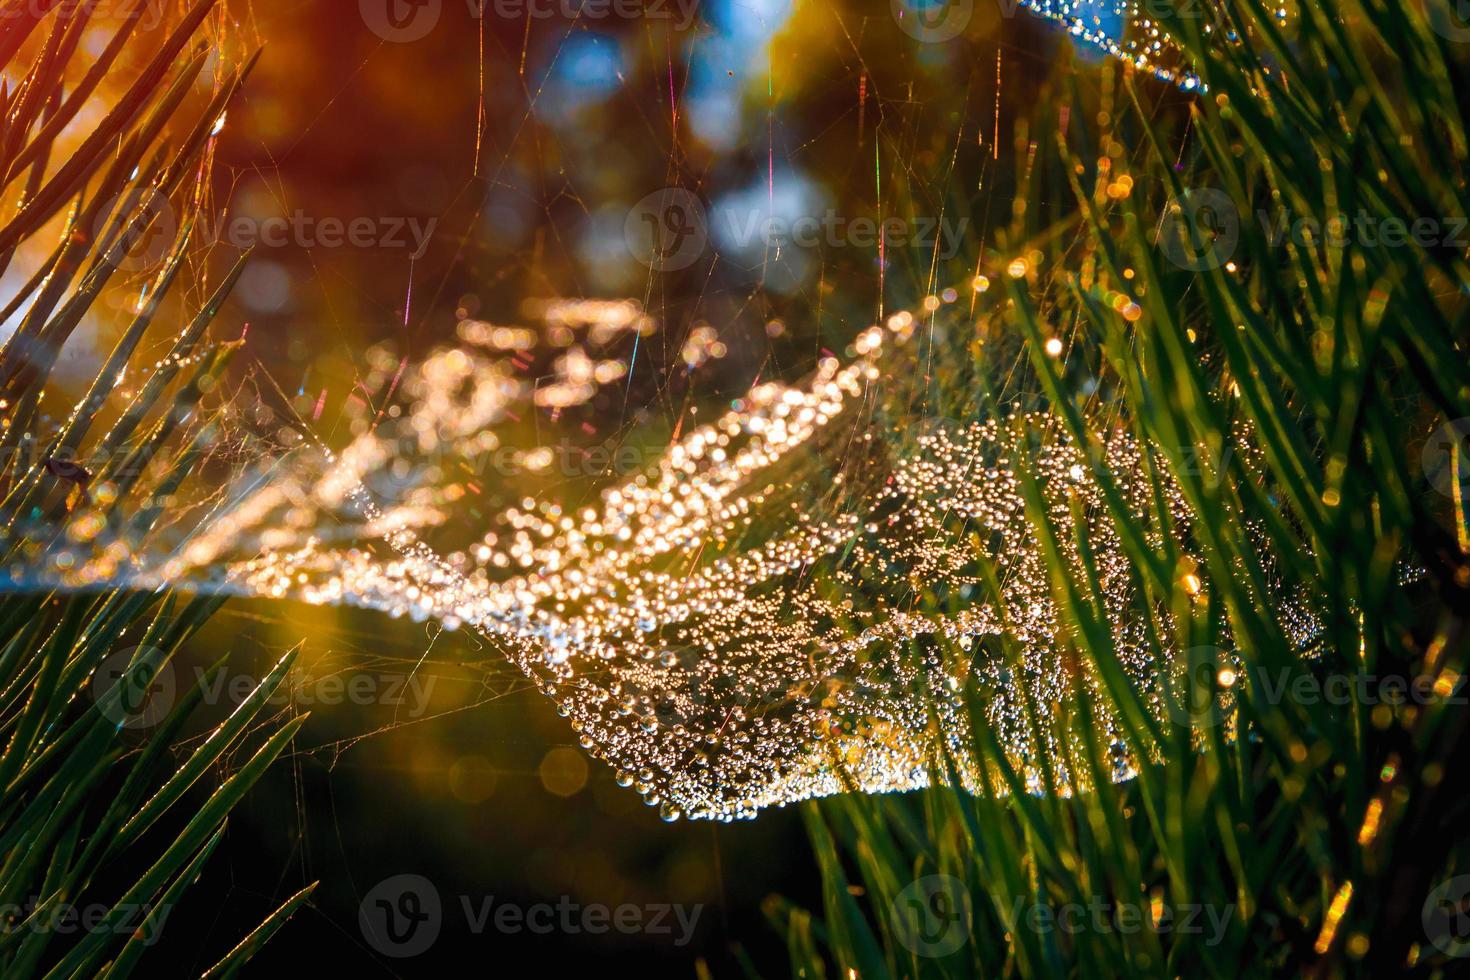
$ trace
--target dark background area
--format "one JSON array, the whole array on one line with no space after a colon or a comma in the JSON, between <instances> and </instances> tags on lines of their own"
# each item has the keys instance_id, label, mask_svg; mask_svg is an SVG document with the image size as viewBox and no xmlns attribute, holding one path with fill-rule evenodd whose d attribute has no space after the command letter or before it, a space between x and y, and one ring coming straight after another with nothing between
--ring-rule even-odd
<instances>
[{"instance_id":1,"label":"dark background area","mask_svg":"<svg viewBox=\"0 0 1470 980\"><path fill-rule=\"evenodd\" d=\"M257 920L305 882L321 880L312 902L252 963L252 975L442 976L502 968L604 969L690 975L695 956L705 957L720 976L738 972L729 944L737 941L774 976L783 973L784 948L760 914L761 901L773 891L818 904L814 871L796 810L772 811L744 824L665 823L633 791L615 785L612 771L582 754L549 700L495 663L496 655L462 633L429 640L422 625L383 622L376 614L333 612L331 625L314 619L316 608L231 604L195 646L232 650L231 670L258 677L277 651L269 637L307 636L305 673L312 677L401 676L428 647L422 685L430 690L427 703L324 706L298 694L282 711L314 711L289 761L278 764L233 815L226 840L199 884L201 900L178 908L169 924L169 953L196 949L200 962L178 962L180 974L197 973L235 939L241 922ZM670 914L671 932L593 935L476 929L461 903L555 904L564 897L578 906L632 904L646 909L678 902L699 919L690 943L678 942L682 931ZM357 916L359 903L383 878L412 873L430 880L443 903L442 932L427 952L403 960L383 956L364 938ZM201 728L212 711L201 709Z\"/></svg>"}]
</instances>

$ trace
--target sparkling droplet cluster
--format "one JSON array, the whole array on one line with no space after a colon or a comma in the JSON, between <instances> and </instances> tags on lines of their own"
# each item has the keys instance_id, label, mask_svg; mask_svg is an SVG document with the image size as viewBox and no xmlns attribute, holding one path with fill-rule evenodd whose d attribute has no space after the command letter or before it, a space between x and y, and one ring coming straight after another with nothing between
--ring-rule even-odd
<instances>
[{"instance_id":1,"label":"sparkling droplet cluster","mask_svg":"<svg viewBox=\"0 0 1470 980\"><path fill-rule=\"evenodd\" d=\"M1004 789L972 755L976 723L1005 748L1034 790L1049 762L1065 793L1086 780L1066 767L1069 750L1046 720L1076 701L1079 686L1102 693L1063 629L1035 512L1038 501L1076 582L1091 582L1121 668L1160 718L1168 713L1149 629L1173 615L1168 603L1145 604L1095 478L1104 469L1132 509L1157 515L1154 548L1167 526L1180 542L1188 537L1189 509L1149 451L1115 428L1098 447L1076 447L1055 418L1042 413L896 427L881 407L883 391L914 368L916 317L900 313L858 335L847 363L828 355L801 384L759 383L708 423L687 426L632 477L608 481L594 502L575 506L528 498L482 521L467 519L488 458L503 450L496 428L522 410L561 411L623 377L599 350L619 336L652 329L636 304L549 304L543 332L471 322L460 327L465 346L436 353L409 370L383 358L378 381L402 376L398 412L364 407L340 453L304 437L238 474L183 541L128 545L129 581L360 606L474 631L489 639L555 703L585 747L668 818L748 818L764 807L851 790L881 792L921 787L941 772L973 789ZM554 376L567 397L548 402L516 371L514 359L549 335L561 356ZM1136 758L1107 712L1098 708L1116 779L1130 775ZM66 550L68 581L111 579L74 547ZM709 354L718 342L711 330L690 341ZM1036 480L1030 513L1021 471ZM115 539L99 550L116 564ZM1205 588L1192 572L1191 601Z\"/></svg>"},{"instance_id":2,"label":"sparkling droplet cluster","mask_svg":"<svg viewBox=\"0 0 1470 980\"><path fill-rule=\"evenodd\" d=\"M1022 7L1039 16L1061 24L1071 36L1160 79L1188 90L1203 88L1199 78L1185 58L1178 38L1190 26L1196 27L1205 40L1231 45L1241 41L1224 0L1200 0L1196 3L1158 4L1129 0L1020 0ZM1293 16L1285 5L1275 10L1275 20L1284 25Z\"/></svg>"}]
</instances>

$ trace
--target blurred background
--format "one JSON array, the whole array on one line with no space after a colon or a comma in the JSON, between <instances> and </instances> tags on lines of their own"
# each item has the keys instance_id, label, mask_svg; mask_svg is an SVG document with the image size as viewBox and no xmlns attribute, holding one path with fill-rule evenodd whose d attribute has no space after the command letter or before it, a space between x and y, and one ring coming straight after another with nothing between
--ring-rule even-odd
<instances>
[{"instance_id":1,"label":"blurred background","mask_svg":"<svg viewBox=\"0 0 1470 980\"><path fill-rule=\"evenodd\" d=\"M246 333L245 366L261 389L272 388L329 443L349 437L334 424L368 378L495 326L533 330L519 369L554 382L573 339L545 320L547 301L568 297L632 301L648 320L608 345L629 368L572 405L547 404L496 437L507 447L551 449L561 465L536 465L517 455L478 486L485 514L530 496L576 507L666 442L682 421L719 408L760 378L796 378L892 311L954 299L978 275L998 273L1013 186L1038 138L1021 123L1036 98L1068 98L1081 59L1063 32L995 0L491 0L230 0L225 50L261 43L265 50L215 146L215 229L196 239L202 268L224 268L252 243L256 254L219 321L221 334ZM474 635L348 610L233 601L212 621L178 669L185 674L228 655L227 679L257 678L298 642L304 654L280 713L313 712L288 766L277 766L231 820L227 859L211 862L203 884L212 898L176 912L171 935L196 938L202 961L242 921L257 919L309 880L323 881L312 902L259 957L254 969L415 977L516 964L690 974L701 959L719 976L752 963L769 976L785 973L784 946L761 917L761 902L775 892L818 907L817 881L798 813L783 809L742 825L668 824L580 749L552 704ZM583 933L476 930L463 905L559 903L679 905L698 917L692 930ZM390 956L360 929L359 909L381 881L408 873L428 879L444 905L438 940L412 958ZM120 324L88 322L67 351L87 379ZM229 711L228 695L201 712L199 731ZM1063 174L1049 174L1059 210L1071 195Z\"/></svg>"}]
</instances>

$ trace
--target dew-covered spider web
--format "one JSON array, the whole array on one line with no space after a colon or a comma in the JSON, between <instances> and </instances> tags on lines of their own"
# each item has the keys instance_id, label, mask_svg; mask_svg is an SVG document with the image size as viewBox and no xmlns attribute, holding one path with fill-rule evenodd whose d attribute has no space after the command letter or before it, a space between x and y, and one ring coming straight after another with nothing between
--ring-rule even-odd
<instances>
[{"instance_id":1,"label":"dew-covered spider web","mask_svg":"<svg viewBox=\"0 0 1470 980\"><path fill-rule=\"evenodd\" d=\"M1116 426L1101 453L1073 445L1056 417L1036 410L975 421L932 417L914 429L913 384L925 321L900 312L857 336L851 358L827 357L799 383L756 383L708 421L687 425L628 475L606 478L592 500L571 507L551 495L466 521L469 503L507 464L554 469L556 453L506 448L494 433L520 412L572 408L623 377L627 365L600 350L659 327L633 302L549 302L535 328L465 321L464 342L412 365L383 356L355 406L350 443L333 452L296 419L279 426L265 395L242 390L196 423L229 473L193 500L170 499L171 521L156 521L159 493L178 494L163 475L136 512L120 515L106 507L121 472L67 492L69 512L56 534L30 528L29 561L10 563L11 586L173 588L357 606L477 632L553 699L586 748L668 816L744 818L764 807L851 789L873 792L918 788L938 775L977 790L1001 791L972 755L977 717L1038 789L1043 755L1071 789L1064 748L1035 718L1074 702L1078 683L1096 688L1061 631L1046 560L1016 471L1031 473L1065 559L1078 577L1092 576L1121 667L1162 719L1172 707L1147 629L1169 609L1141 609L1137 582L1103 502L1096 474L1105 472L1137 513L1151 512L1162 493L1175 536L1189 536L1189 511L1162 463ZM563 334L550 384L530 384L514 369L550 332ZM1129 776L1137 758L1106 711L1102 716L1117 779ZM713 332L693 334L679 354L691 365L719 350ZM391 388L401 409L384 411Z\"/></svg>"},{"instance_id":2,"label":"dew-covered spider web","mask_svg":"<svg viewBox=\"0 0 1470 980\"><path fill-rule=\"evenodd\" d=\"M183 392L148 441L103 443L106 454L76 462L54 451L66 438L43 437L6 547L8 589L170 589L360 607L480 635L556 704L583 746L668 817L739 819L771 806L848 791L904 791L944 780L981 793L1008 789L974 749L980 736L1002 748L1032 790L1086 788L1060 719L1087 701L1108 756L1109 778L1128 778L1150 746L1130 744L1057 606L1056 562L1088 585L1122 674L1161 721L1178 712L1168 685L1178 665L1156 640L1178 610L1145 596L1104 500L1101 473L1133 512L1154 516L1149 548L1169 537L1187 551L1190 510L1156 447L1142 445L1122 418L1089 419L1102 444L1076 446L1063 422L1036 402L980 401L971 390L946 414L928 383L935 358L964 356L965 345L936 345L936 328L973 329L983 276L907 312L883 312L841 352L825 351L805 376L751 380L723 403L675 413L667 432L623 426L614 441L576 446L523 439L527 421L573 414L607 392L627 393L641 348L668 326L640 300L557 299L531 305L518 320L462 318L456 343L419 358L375 347L353 393L302 411L265 370L221 391L211 369L240 345L185 342L143 379L140 405L177 380ZM1135 4L1023 3L1085 41L1186 90L1199 86L1165 30ZM670 339L686 372L723 357L727 340L707 323ZM545 474L544 490L504 507L483 505L509 474ZM1301 647L1316 625L1286 597L1277 597ZM1006 351L983 355L977 374L1004 378L1019 358ZM184 454L164 460L149 450L183 434ZM315 425L329 407L339 438ZM1219 14L1200 28L1208 35L1227 22ZM1043 513L1055 540L1036 534ZM1188 594L1206 587L1187 571Z\"/></svg>"}]
</instances>

